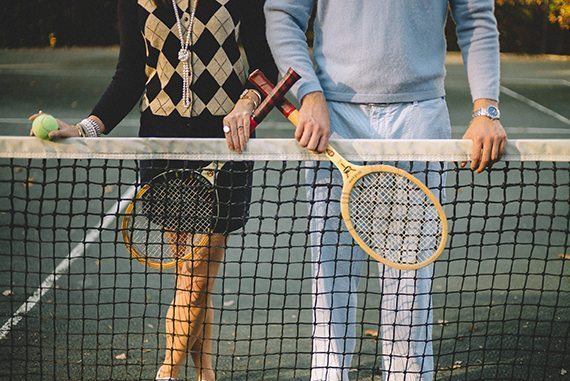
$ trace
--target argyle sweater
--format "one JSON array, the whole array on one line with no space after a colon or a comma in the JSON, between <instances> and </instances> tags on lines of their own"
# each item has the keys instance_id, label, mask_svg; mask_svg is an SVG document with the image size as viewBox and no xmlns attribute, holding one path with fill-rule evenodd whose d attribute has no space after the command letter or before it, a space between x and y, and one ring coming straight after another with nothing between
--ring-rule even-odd
<instances>
[{"instance_id":1,"label":"argyle sweater","mask_svg":"<svg viewBox=\"0 0 570 381\"><path fill-rule=\"evenodd\" d=\"M104 122L107 134L125 117L139 100L142 112L172 120L208 115L221 116L230 112L244 88L247 74L238 43L238 37L242 41L251 71L260 67L271 79L276 80L277 72L265 38L265 23L263 15L264 0L199 0L194 23L191 51L192 77L190 88L192 95L191 107L185 107L182 100L183 65L178 58L181 42L172 3L156 5L153 0L118 0L118 10L121 49L116 72L111 83L92 112ZM190 0L177 0L185 39L190 22Z\"/></svg>"}]
</instances>

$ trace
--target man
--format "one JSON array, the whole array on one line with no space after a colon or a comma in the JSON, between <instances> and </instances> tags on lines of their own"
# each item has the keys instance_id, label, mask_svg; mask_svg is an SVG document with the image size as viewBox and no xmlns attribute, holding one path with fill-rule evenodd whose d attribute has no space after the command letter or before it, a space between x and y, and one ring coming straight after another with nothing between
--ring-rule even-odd
<instances>
[{"instance_id":1,"label":"man","mask_svg":"<svg viewBox=\"0 0 570 381\"><path fill-rule=\"evenodd\" d=\"M499 73L499 52L498 35L492 0L375 0L346 1L340 0L267 0L265 8L269 44L281 72L292 66L303 78L292 90L301 103L299 123L295 136L301 146L321 153L331 137L347 139L442 139L450 137L450 125L444 90L446 44L444 29L449 6L457 26L458 40L467 70L473 103L473 118L463 138L473 140L471 169L480 172L500 158L504 150L506 134L498 119ZM310 210L313 270L314 315L312 381L328 381L347 380L355 347L356 293L366 255L352 244L348 233L339 231L340 173L322 164L306 174L313 185L308 194L314 202ZM379 281L382 292L380 336L383 354L382 373L385 380L433 380L434 366L431 339L431 288L433 265L418 271L399 271L379 265ZM314 29L314 63L311 59L305 35L314 6L316 10ZM430 174L421 179L439 196L443 177L436 172L422 171ZM414 170L421 169L422 163L413 163Z\"/></svg>"}]
</instances>

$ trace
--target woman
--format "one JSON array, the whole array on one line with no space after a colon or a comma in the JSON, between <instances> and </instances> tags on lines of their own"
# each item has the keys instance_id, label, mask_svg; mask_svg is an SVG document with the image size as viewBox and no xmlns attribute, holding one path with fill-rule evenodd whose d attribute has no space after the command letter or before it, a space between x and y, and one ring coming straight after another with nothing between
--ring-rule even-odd
<instances>
[{"instance_id":1,"label":"woman","mask_svg":"<svg viewBox=\"0 0 570 381\"><path fill-rule=\"evenodd\" d=\"M121 50L115 76L89 117L75 126L59 120L59 130L50 133L50 139L81 136L92 137L107 134L125 117L142 96L140 137L226 138L228 149L241 152L249 138L249 117L261 100L259 94L250 89L243 90L246 76L237 40L238 29L249 63L250 71L259 68L275 81L277 76L277 71L265 39L265 22L263 18L263 0L118 0ZM249 163L228 163L224 168L231 173L230 185L242 184L241 190L232 190L223 204L230 205L210 241L210 247L195 254L191 261L180 264L177 273L175 296L166 317L167 348L164 362L157 374L156 380L175 380L189 352L196 367L197 379L203 381L216 380L212 365L212 328L213 312L209 307L211 290L225 251L227 234L244 226L250 192L249 185ZM200 167L203 163L170 163L153 161L141 164L141 181L147 181L164 170L182 165ZM39 114L34 114L29 119L34 120Z\"/></svg>"}]
</instances>

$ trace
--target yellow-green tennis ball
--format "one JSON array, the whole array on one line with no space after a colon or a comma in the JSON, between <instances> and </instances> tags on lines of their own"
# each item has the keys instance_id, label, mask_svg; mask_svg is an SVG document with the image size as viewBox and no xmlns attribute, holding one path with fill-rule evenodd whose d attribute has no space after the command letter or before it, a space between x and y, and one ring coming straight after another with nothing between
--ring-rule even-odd
<instances>
[{"instance_id":1,"label":"yellow-green tennis ball","mask_svg":"<svg viewBox=\"0 0 570 381\"><path fill-rule=\"evenodd\" d=\"M48 135L50 132L58 129L58 123L56 119L52 116L47 114L42 114L35 119L32 124L32 130L35 136L41 139L49 139Z\"/></svg>"}]
</instances>

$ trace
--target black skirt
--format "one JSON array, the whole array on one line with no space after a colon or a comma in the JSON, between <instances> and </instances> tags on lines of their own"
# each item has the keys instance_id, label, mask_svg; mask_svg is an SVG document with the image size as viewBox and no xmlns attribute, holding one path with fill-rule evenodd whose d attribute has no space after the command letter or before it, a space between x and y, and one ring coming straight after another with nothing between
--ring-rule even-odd
<instances>
[{"instance_id":1,"label":"black skirt","mask_svg":"<svg viewBox=\"0 0 570 381\"><path fill-rule=\"evenodd\" d=\"M247 221L251 198L253 163L246 161L231 161L225 163L217 173L214 184L218 197L218 209L219 213L214 233L226 234L243 228ZM139 137L190 138L194 139L207 138L224 138L223 128L223 117L209 115L186 119L155 116L145 111L141 117L141 128L139 132ZM199 161L167 160L145 160L140 162L139 176L141 184L145 184L149 182L155 177L165 172L182 169L197 170L208 166L211 162Z\"/></svg>"}]
</instances>

